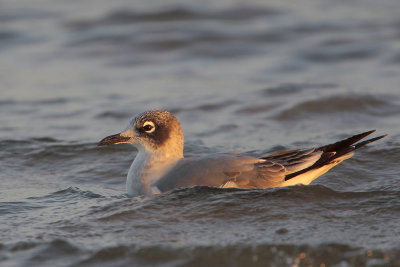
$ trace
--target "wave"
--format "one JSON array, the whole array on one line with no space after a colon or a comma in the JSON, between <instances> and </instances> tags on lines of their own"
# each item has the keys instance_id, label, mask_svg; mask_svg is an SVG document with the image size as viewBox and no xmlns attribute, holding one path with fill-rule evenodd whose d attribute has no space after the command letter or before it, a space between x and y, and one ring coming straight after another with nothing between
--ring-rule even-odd
<instances>
[{"instance_id":1,"label":"wave","mask_svg":"<svg viewBox=\"0 0 400 267\"><path fill-rule=\"evenodd\" d=\"M104 261L125 259L124 264L130 263L151 264L172 264L176 266L196 266L215 265L238 266L245 266L250 263L256 266L314 266L343 264L358 265L367 265L374 262L377 266L396 262L399 260L396 251L394 255L377 250L365 250L344 245L338 244L322 244L321 246L293 245L284 245L257 244L253 245L202 246L185 248L169 248L161 246L145 247L146 248L121 246L101 250L82 262L82 265L104 263Z\"/></svg>"},{"instance_id":2,"label":"wave","mask_svg":"<svg viewBox=\"0 0 400 267\"><path fill-rule=\"evenodd\" d=\"M35 197L30 197L27 199L34 200L39 200L54 201L58 199L63 200L64 200L72 198L76 199L77 197L82 198L86 198L90 199L95 198L105 198L105 196L93 192L88 190L82 190L77 187L69 187L69 188L56 191L43 196Z\"/></svg>"},{"instance_id":3,"label":"wave","mask_svg":"<svg viewBox=\"0 0 400 267\"><path fill-rule=\"evenodd\" d=\"M0 148L2 152L8 151L11 152L22 152L23 150L22 156L24 154L33 160L38 159L45 158L49 158L55 156L62 156L66 157L71 156L71 157L80 155L78 153L84 153L88 155L99 152L100 148L97 147L97 142L86 142L66 141L57 139L50 137L35 137L24 140L22 139L4 139L0 140ZM129 146L121 145L123 146L113 146L102 148L102 150L117 151L133 151Z\"/></svg>"},{"instance_id":4,"label":"wave","mask_svg":"<svg viewBox=\"0 0 400 267\"><path fill-rule=\"evenodd\" d=\"M374 237L364 233L378 234L385 229L396 229L400 194L396 189L354 192L342 191L319 185L266 189L251 189L220 188L201 186L179 189L152 197L137 197L115 196L111 197L74 187L58 190L42 196L27 199L33 203L45 203L51 219L34 217L29 221L33 226L19 225L24 236L10 240L0 239L0 265L24 265L28 262L38 262L51 265L55 259L68 265L81 266L108 265L112 266L168 264L175 265L229 265L240 262L268 265L291 266L296 263L320 266L323 262L328 266L344 262L352 265L375 262L378 266L399 262L400 252L389 237ZM344 236L341 231L347 232L355 227L360 236ZM376 225L383 220L385 225Z\"/></svg>"},{"instance_id":5,"label":"wave","mask_svg":"<svg viewBox=\"0 0 400 267\"><path fill-rule=\"evenodd\" d=\"M31 106L40 105L55 105L66 104L72 102L82 101L81 99L77 98L43 98L45 99L27 100L18 100L10 99L0 100L0 106L4 106L25 105L33 105Z\"/></svg>"},{"instance_id":6,"label":"wave","mask_svg":"<svg viewBox=\"0 0 400 267\"><path fill-rule=\"evenodd\" d=\"M97 249L91 249L74 243L65 239L56 239L49 242L20 242L15 244L5 245L0 244L0 262L6 265L16 265L21 266L34 263L56 265L69 266L126 266L130 265L151 266L157 265L168 266L201 266L210 265L243 266L251 264L253 266L330 266L334 265L365 266L396 266L400 261L400 251L396 249L385 250L360 248L338 243L323 243L317 246L302 244L271 244L267 243L245 244L208 245L188 246L183 245L171 246L156 245L150 246L143 246L138 244L104 245ZM20 257L8 257L17 253Z\"/></svg>"},{"instance_id":7,"label":"wave","mask_svg":"<svg viewBox=\"0 0 400 267\"><path fill-rule=\"evenodd\" d=\"M263 7L239 6L228 9L216 10L211 9L207 10L191 9L184 7L176 7L163 10L157 10L150 12L142 11L144 12L138 12L128 9L122 9L111 12L104 17L93 21L73 21L68 23L67 26L72 29L79 30L85 29L99 25L104 25L125 24L143 22L157 22L176 21L199 20L247 20L262 17L276 15L281 13L280 11L273 9L268 9Z\"/></svg>"},{"instance_id":8,"label":"wave","mask_svg":"<svg viewBox=\"0 0 400 267\"><path fill-rule=\"evenodd\" d=\"M393 210L395 203L400 203L400 190L379 190L354 192L350 191L339 191L320 185L310 185L308 186L296 186L284 188L255 189L221 188L202 186L176 189L170 192L150 197L126 198L95 209L90 212L100 221L107 222L125 220L132 221L146 219L151 220L156 213L164 221L186 224L193 223L197 220L208 221L235 219L243 222L247 220L259 220L267 222L271 220L290 220L300 210L311 217L315 216L313 210L319 210L323 213L329 210L336 211L340 214L344 210L348 210L349 213L356 214L358 209L363 209L366 216L386 215L388 209L393 209L392 219L399 211ZM136 228L151 227L150 223L143 226L140 222ZM174 214L173 219L167 214Z\"/></svg>"},{"instance_id":9,"label":"wave","mask_svg":"<svg viewBox=\"0 0 400 267\"><path fill-rule=\"evenodd\" d=\"M151 59L154 52L179 51L178 53L171 53L168 57L170 61L172 55L178 59L192 58L193 56L206 57L210 59L221 58L234 58L263 53L264 49L260 47L259 43L269 43L274 44L288 41L288 35L282 34L281 30L241 31L234 33L225 30L219 24L223 23L230 27L231 21L246 21L260 18L264 19L281 13L280 11L263 7L243 5L230 8L212 9L198 9L180 6L162 10L139 11L127 8L110 12L102 17L91 20L84 19L71 21L66 24L66 28L71 31L71 38L64 44L68 48L77 48L79 54L87 57L100 56L118 56L124 54L123 58L113 59L113 65L133 65L153 62L156 59L158 63L165 55L158 53L156 58ZM134 51L135 57L126 57L126 54ZM122 30L109 30L110 27L117 27ZM210 27L211 23L216 25Z\"/></svg>"},{"instance_id":10,"label":"wave","mask_svg":"<svg viewBox=\"0 0 400 267\"><path fill-rule=\"evenodd\" d=\"M293 120L310 116L316 116L329 115L341 113L349 114L354 113L359 113L377 117L393 115L397 115L400 114L400 106L392 100L398 98L385 95L372 95L356 94L354 95L339 95L320 98L313 100L305 100L290 107L282 110L275 116L272 118L280 120Z\"/></svg>"},{"instance_id":11,"label":"wave","mask_svg":"<svg viewBox=\"0 0 400 267\"><path fill-rule=\"evenodd\" d=\"M317 184L318 185L294 186L279 188L255 189L227 188L221 188L205 186L197 186L177 189L165 194L156 196L164 201L168 201L168 197L172 200L180 199L197 200L195 201L207 200L207 202L211 202L214 200L220 202L221 200L229 202L236 199L239 200L246 200L255 201L261 199L265 199L269 198L274 199L279 199L283 197L287 200L293 200L301 198L305 202L309 201L312 202L316 199L323 200L330 200L369 199L373 197L393 198L394 199L400 197L400 190L383 190L361 191L341 191L330 188L326 186Z\"/></svg>"},{"instance_id":12,"label":"wave","mask_svg":"<svg viewBox=\"0 0 400 267\"><path fill-rule=\"evenodd\" d=\"M0 202L0 212L3 216L5 215L9 215L27 212L40 209L45 208L45 206L34 203L18 201L10 202L12 201L8 202Z\"/></svg>"},{"instance_id":13,"label":"wave","mask_svg":"<svg viewBox=\"0 0 400 267\"><path fill-rule=\"evenodd\" d=\"M96 115L96 118L100 118L101 119L105 118L120 119L127 119L131 117L132 115L133 114L123 112L109 111L104 111Z\"/></svg>"}]
</instances>

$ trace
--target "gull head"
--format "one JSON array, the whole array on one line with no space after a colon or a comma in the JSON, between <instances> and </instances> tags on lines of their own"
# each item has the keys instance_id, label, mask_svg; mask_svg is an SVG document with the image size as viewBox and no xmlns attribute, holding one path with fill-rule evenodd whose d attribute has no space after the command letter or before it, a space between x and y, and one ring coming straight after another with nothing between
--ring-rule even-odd
<instances>
[{"instance_id":1,"label":"gull head","mask_svg":"<svg viewBox=\"0 0 400 267\"><path fill-rule=\"evenodd\" d=\"M183 153L183 133L178 119L169 112L160 110L151 110L139 114L132 119L125 130L117 134L106 137L99 142L97 146L102 146L123 143L128 143L134 145L139 151L144 151L152 153L163 151L163 153L169 153L180 157Z\"/></svg>"}]
</instances>

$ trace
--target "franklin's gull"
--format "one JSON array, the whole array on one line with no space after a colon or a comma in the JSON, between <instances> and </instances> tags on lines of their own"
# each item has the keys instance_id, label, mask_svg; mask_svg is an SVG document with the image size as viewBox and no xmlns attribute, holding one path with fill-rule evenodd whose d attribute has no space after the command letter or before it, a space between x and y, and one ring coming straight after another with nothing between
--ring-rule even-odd
<instances>
[{"instance_id":1,"label":"franklin's gull","mask_svg":"<svg viewBox=\"0 0 400 267\"><path fill-rule=\"evenodd\" d=\"M151 110L139 114L131 120L127 129L120 133L106 137L99 142L99 146L123 143L130 143L138 149L138 153L129 170L126 185L127 192L130 196L151 195L168 191L177 188L201 185L220 187L259 188L280 187L301 184L306 185L341 162L353 156L355 150L365 145L385 137L384 135L356 143L376 130L374 130L359 134L335 143L315 148L292 150L265 156L259 158L240 154L219 154L196 158L183 158L184 138L180 123L177 118L167 111Z\"/></svg>"}]
</instances>

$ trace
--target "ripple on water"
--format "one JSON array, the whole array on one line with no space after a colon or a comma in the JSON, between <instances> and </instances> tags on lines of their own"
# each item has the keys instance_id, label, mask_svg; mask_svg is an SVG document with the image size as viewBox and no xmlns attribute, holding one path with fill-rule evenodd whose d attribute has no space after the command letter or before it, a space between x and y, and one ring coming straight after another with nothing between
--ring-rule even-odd
<instances>
[{"instance_id":1,"label":"ripple on water","mask_svg":"<svg viewBox=\"0 0 400 267\"><path fill-rule=\"evenodd\" d=\"M398 255L398 250L383 252L379 250L370 250L333 243L328 243L317 246L284 244L280 245L262 244L243 245L230 244L223 246L186 246L168 247L160 245L149 246L123 245L109 246L101 249L87 250L71 245L67 240L57 239L47 243L19 243L14 245L0 247L0 253L4 255L9 251L24 253L28 256L12 259L2 256L2 261L6 264L23 265L28 263L33 264L37 263L50 265L54 264L59 265L60 262L67 262L75 266L125 266L129 265L152 266L156 265L179 266L229 265L236 266L246 266L250 264L254 266L331 266L336 265L363 266L397 266L400 262Z\"/></svg>"},{"instance_id":2,"label":"ripple on water","mask_svg":"<svg viewBox=\"0 0 400 267\"><path fill-rule=\"evenodd\" d=\"M400 216L398 119L400 112L398 95L399 27L397 0L371 1L315 5L315 0L302 1L301 5L280 1L255 4L251 1L209 1L210 5L186 1L181 5L172 5L166 0L159 6L149 1L110 1L94 6L92 1L79 1L80 7L46 0L44 5L6 0L7 8L0 8L0 58L7 66L0 75L5 96L0 101L2 139L0 143L0 199L0 266L154 266L220 266L224 265L293 266L400 266L398 229ZM299 140L310 140L300 145L328 141L358 127L390 134L386 140L368 147L309 186L268 189L224 189L205 187L182 188L158 196L130 198L124 194L126 174L135 152L127 145L96 148L96 142L107 132L124 125L131 116L132 109L142 110L158 106L170 108L180 116L189 141L184 152L194 156L233 149L237 139L244 149L255 149L263 143L268 152L293 148ZM324 8L333 11L325 17Z\"/></svg>"},{"instance_id":3,"label":"ripple on water","mask_svg":"<svg viewBox=\"0 0 400 267\"><path fill-rule=\"evenodd\" d=\"M392 101L389 96L369 95L350 95L339 95L320 98L313 100L305 100L281 111L278 115L277 115L272 118L284 121L294 120L311 116L326 116L339 113L345 113L349 116L357 113L380 117L384 115L395 115L400 113L400 106Z\"/></svg>"},{"instance_id":4,"label":"ripple on water","mask_svg":"<svg viewBox=\"0 0 400 267\"><path fill-rule=\"evenodd\" d=\"M104 17L93 21L84 20L73 21L66 24L69 28L76 30L80 30L107 25L123 24L124 25L132 23L145 22L160 22L198 20L247 20L262 17L280 14L281 12L275 9L269 9L264 7L240 6L229 9L213 10L212 9L208 10L192 9L182 6L163 10L155 10L151 12L137 12L133 10L125 9L111 12Z\"/></svg>"}]
</instances>

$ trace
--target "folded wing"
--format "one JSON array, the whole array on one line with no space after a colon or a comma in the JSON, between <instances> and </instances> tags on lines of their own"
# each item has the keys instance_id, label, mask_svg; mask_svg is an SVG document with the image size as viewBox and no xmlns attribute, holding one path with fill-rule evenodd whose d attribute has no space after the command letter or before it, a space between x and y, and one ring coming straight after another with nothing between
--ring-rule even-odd
<instances>
[{"instance_id":1,"label":"folded wing","mask_svg":"<svg viewBox=\"0 0 400 267\"><path fill-rule=\"evenodd\" d=\"M304 150L292 150L278 153L259 158L241 155L216 155L208 157L193 159L183 159L154 185L162 192L168 191L175 188L202 185L222 187L259 188L278 187L299 184L308 184L321 175L344 160L349 158L353 155L353 151L365 145L385 137L385 135L374 138L358 143L357 142L375 131L369 131L338 142L324 146L316 148Z\"/></svg>"}]
</instances>

